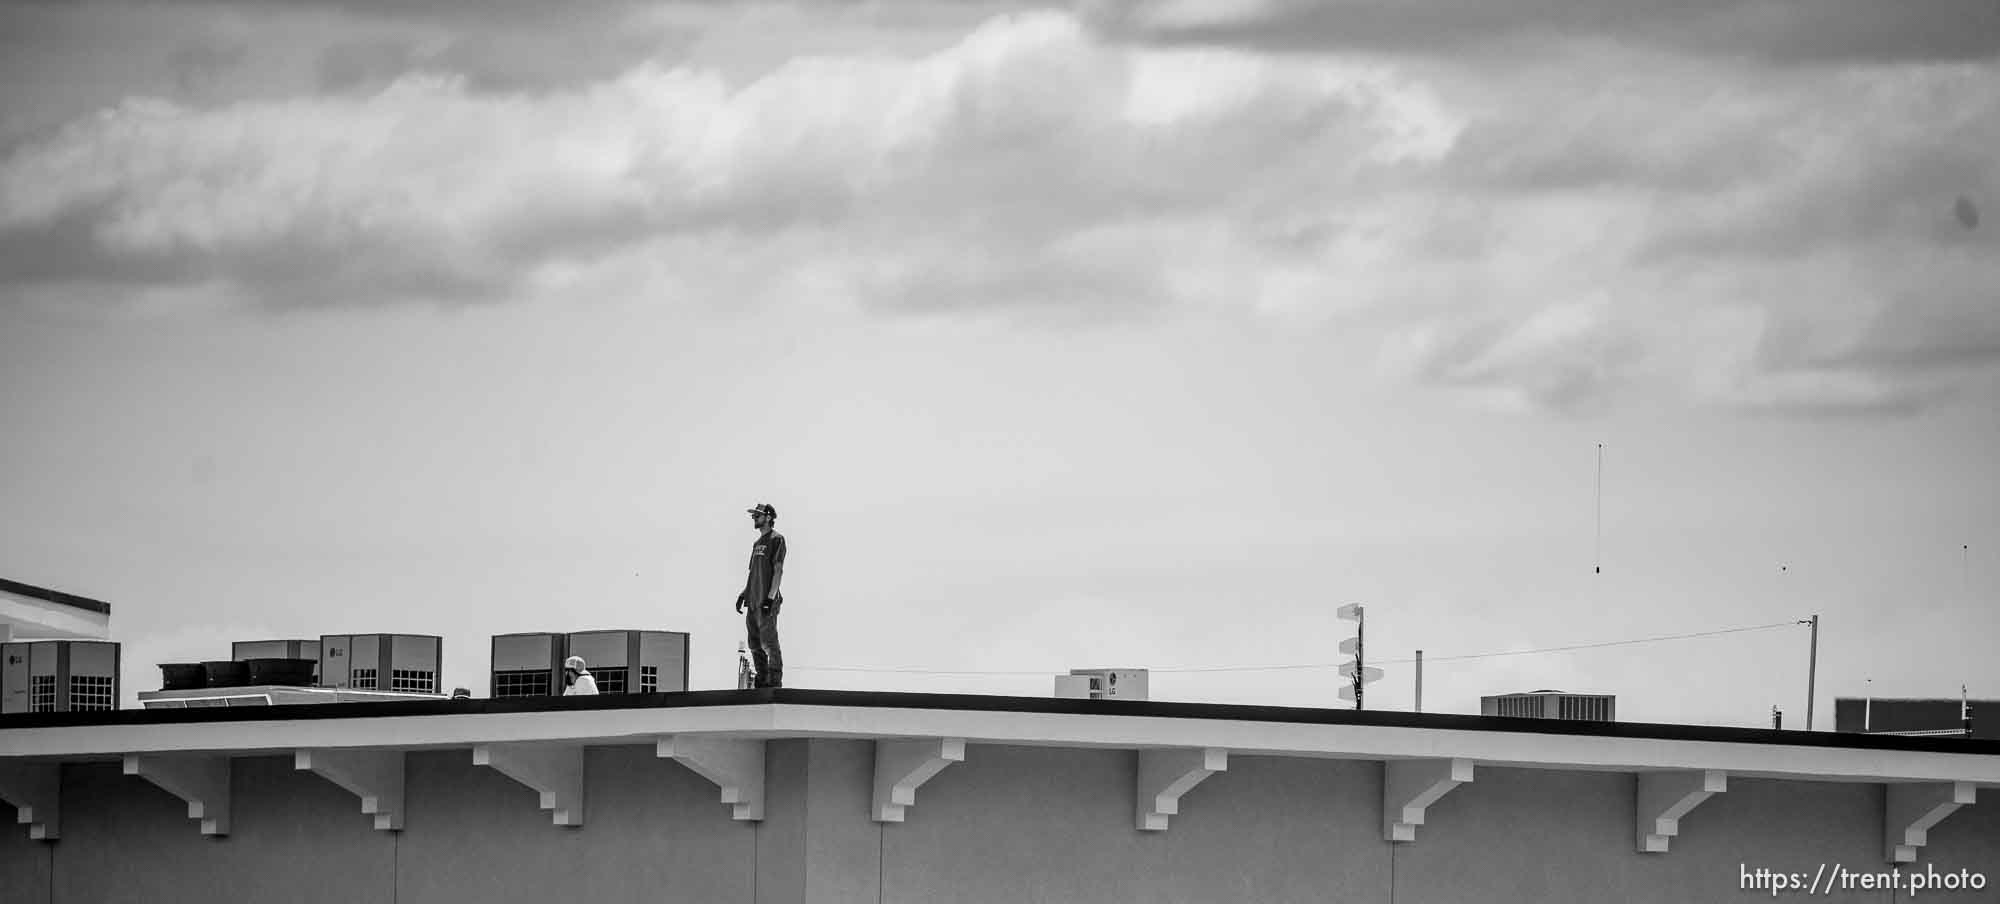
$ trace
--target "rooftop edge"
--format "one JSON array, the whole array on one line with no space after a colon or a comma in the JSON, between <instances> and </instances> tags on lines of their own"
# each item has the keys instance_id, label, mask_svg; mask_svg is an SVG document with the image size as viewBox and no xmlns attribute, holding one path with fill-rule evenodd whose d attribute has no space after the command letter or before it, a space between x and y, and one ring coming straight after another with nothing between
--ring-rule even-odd
<instances>
[{"instance_id":1,"label":"rooftop edge","mask_svg":"<svg viewBox=\"0 0 2000 904\"><path fill-rule=\"evenodd\" d=\"M13 714L0 717L0 742L11 729L336 719L419 718L426 716L755 705L882 708L1061 714L1307 724L1356 725L1472 731L1944 753L2000 756L2000 741L1637 722L1597 722L1453 714L1156 701L1134 701L781 688L563 697L280 705L230 708L146 709L88 712Z\"/></svg>"},{"instance_id":2,"label":"rooftop edge","mask_svg":"<svg viewBox=\"0 0 2000 904\"><path fill-rule=\"evenodd\" d=\"M65 606L106 615L111 615L111 605L105 602L64 592L11 580L0 577L0 591L7 592Z\"/></svg>"}]
</instances>

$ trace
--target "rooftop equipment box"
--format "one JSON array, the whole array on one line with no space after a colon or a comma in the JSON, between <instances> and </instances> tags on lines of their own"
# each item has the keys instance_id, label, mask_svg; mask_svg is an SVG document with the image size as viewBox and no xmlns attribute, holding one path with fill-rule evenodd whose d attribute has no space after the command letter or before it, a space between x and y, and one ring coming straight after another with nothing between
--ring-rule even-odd
<instances>
[{"instance_id":1,"label":"rooftop equipment box","mask_svg":"<svg viewBox=\"0 0 2000 904\"><path fill-rule=\"evenodd\" d=\"M601 694L679 692L688 689L690 635L681 631L599 630L567 633L541 632L495 635L492 640L491 696L495 698L560 695L563 689L562 664L569 655L582 656Z\"/></svg>"},{"instance_id":2,"label":"rooftop equipment box","mask_svg":"<svg viewBox=\"0 0 2000 904\"><path fill-rule=\"evenodd\" d=\"M494 699L553 695L562 685L562 664L567 655L567 635L553 632L531 632L492 636L490 696Z\"/></svg>"},{"instance_id":3,"label":"rooftop equipment box","mask_svg":"<svg viewBox=\"0 0 2000 904\"><path fill-rule=\"evenodd\" d=\"M1144 669L1077 669L1066 675L1058 675L1055 679L1055 693L1057 697L1082 699L1147 700L1149 693L1149 672Z\"/></svg>"},{"instance_id":4,"label":"rooftop equipment box","mask_svg":"<svg viewBox=\"0 0 2000 904\"><path fill-rule=\"evenodd\" d=\"M99 711L116 710L119 705L120 644L114 642L69 640L15 642L0 644L0 713Z\"/></svg>"},{"instance_id":5,"label":"rooftop equipment box","mask_svg":"<svg viewBox=\"0 0 2000 904\"><path fill-rule=\"evenodd\" d=\"M583 657L600 693L652 693L686 691L688 683L688 659L690 635L682 632L629 630L598 630L568 634L568 654Z\"/></svg>"},{"instance_id":6,"label":"rooftop equipment box","mask_svg":"<svg viewBox=\"0 0 2000 904\"><path fill-rule=\"evenodd\" d=\"M232 643L231 659L238 661L265 658L286 658L311 660L316 663L320 662L320 640L284 639L280 640L241 641ZM318 670L316 667L313 674L314 684L318 683Z\"/></svg>"},{"instance_id":7,"label":"rooftop equipment box","mask_svg":"<svg viewBox=\"0 0 2000 904\"><path fill-rule=\"evenodd\" d=\"M1615 695L1574 694L1558 690L1536 690L1532 692L1481 696L1481 715L1492 716L1590 721L1615 721Z\"/></svg>"},{"instance_id":8,"label":"rooftop equipment box","mask_svg":"<svg viewBox=\"0 0 2000 904\"><path fill-rule=\"evenodd\" d=\"M357 634L353 635L322 635L319 641L319 687L437 694L441 671L441 637L429 635L385 634Z\"/></svg>"}]
</instances>

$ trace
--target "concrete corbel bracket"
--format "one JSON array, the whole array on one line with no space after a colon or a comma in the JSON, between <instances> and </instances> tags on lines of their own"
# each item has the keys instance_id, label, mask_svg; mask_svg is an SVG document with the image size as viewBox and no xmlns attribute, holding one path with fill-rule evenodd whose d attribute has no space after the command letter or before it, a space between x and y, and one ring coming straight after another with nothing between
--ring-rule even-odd
<instances>
[{"instance_id":1,"label":"concrete corbel bracket","mask_svg":"<svg viewBox=\"0 0 2000 904\"><path fill-rule=\"evenodd\" d=\"M295 751L294 770L311 772L360 797L362 814L371 816L376 830L401 830L404 825L405 759L402 751L299 749Z\"/></svg>"},{"instance_id":2,"label":"concrete corbel bracket","mask_svg":"<svg viewBox=\"0 0 2000 904\"><path fill-rule=\"evenodd\" d=\"M123 774L140 776L185 801L189 818L199 821L202 835L227 836L230 831L230 762L228 757L220 755L195 756L185 755L145 755L127 753L123 759Z\"/></svg>"},{"instance_id":3,"label":"concrete corbel bracket","mask_svg":"<svg viewBox=\"0 0 2000 904\"><path fill-rule=\"evenodd\" d=\"M1228 750L1218 748L1138 750L1136 827L1145 831L1166 831L1171 816L1177 814L1180 798L1211 775L1227 770Z\"/></svg>"},{"instance_id":4,"label":"concrete corbel bracket","mask_svg":"<svg viewBox=\"0 0 2000 904\"><path fill-rule=\"evenodd\" d=\"M0 761L0 798L17 809L17 823L28 826L28 838L36 840L55 840L59 837L60 765L55 763Z\"/></svg>"},{"instance_id":5,"label":"concrete corbel bracket","mask_svg":"<svg viewBox=\"0 0 2000 904\"><path fill-rule=\"evenodd\" d=\"M490 767L539 793L539 808L552 811L553 824L563 826L582 826L584 818L584 750L581 744L510 743L506 744L481 744L473 746L473 764Z\"/></svg>"},{"instance_id":6,"label":"concrete corbel bracket","mask_svg":"<svg viewBox=\"0 0 2000 904\"><path fill-rule=\"evenodd\" d=\"M702 737L697 735L676 735L659 738L656 742L656 757L677 761L720 788L721 802L732 806L732 818L741 821L761 821L764 817L766 755L766 741L759 739L735 739Z\"/></svg>"},{"instance_id":7,"label":"concrete corbel bracket","mask_svg":"<svg viewBox=\"0 0 2000 904\"><path fill-rule=\"evenodd\" d=\"M1950 782L1894 783L1886 785L1885 856L1890 863L1909 863L1916 861L1917 849L1928 844L1928 831L1960 807L1975 803L1976 786L1970 781Z\"/></svg>"},{"instance_id":8,"label":"concrete corbel bracket","mask_svg":"<svg viewBox=\"0 0 2000 904\"><path fill-rule=\"evenodd\" d=\"M1385 762L1383 822L1385 839L1394 842L1410 842L1415 840L1415 828L1425 823L1426 808L1460 785L1474 781L1473 761L1462 758L1443 759L1393 760Z\"/></svg>"},{"instance_id":9,"label":"concrete corbel bracket","mask_svg":"<svg viewBox=\"0 0 2000 904\"><path fill-rule=\"evenodd\" d=\"M1671 838L1679 833L1679 820L1712 795L1725 792L1727 788L1726 772L1718 770L1700 770L1640 773L1637 778L1637 847L1640 852L1668 852Z\"/></svg>"},{"instance_id":10,"label":"concrete corbel bracket","mask_svg":"<svg viewBox=\"0 0 2000 904\"><path fill-rule=\"evenodd\" d=\"M965 758L965 740L948 738L917 740L877 740L876 745L872 817L877 822L903 822L906 808L914 805L915 791L922 785L952 763L963 762Z\"/></svg>"}]
</instances>

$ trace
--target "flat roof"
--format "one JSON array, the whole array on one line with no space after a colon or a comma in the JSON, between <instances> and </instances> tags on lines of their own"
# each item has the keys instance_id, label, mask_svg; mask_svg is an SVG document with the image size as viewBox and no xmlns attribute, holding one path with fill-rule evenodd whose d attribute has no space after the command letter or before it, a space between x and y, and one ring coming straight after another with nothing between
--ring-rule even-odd
<instances>
[{"instance_id":1,"label":"flat roof","mask_svg":"<svg viewBox=\"0 0 2000 904\"><path fill-rule=\"evenodd\" d=\"M102 601L7 579L0 577L0 590L48 602L106 615L111 613L110 605Z\"/></svg>"},{"instance_id":2,"label":"flat roof","mask_svg":"<svg viewBox=\"0 0 2000 904\"><path fill-rule=\"evenodd\" d=\"M1621 721L1607 722L1453 714L1228 704L777 688L586 696L304 704L232 708L156 709L0 715L0 743L11 730L218 723L286 722L330 719L445 718L477 714L514 714L636 710L679 710L765 705L1095 716L1328 726L1347 726L1737 744L1946 753L2000 756L2000 741Z\"/></svg>"},{"instance_id":3,"label":"flat roof","mask_svg":"<svg viewBox=\"0 0 2000 904\"><path fill-rule=\"evenodd\" d=\"M2000 787L2000 743L1978 740L1756 729L1213 704L784 689L490 700L358 703L11 715L0 718L0 761L93 761L145 755L256 756L319 749L477 751L492 744L540 743L571 747L668 743L678 736L751 740L827 738L1123 750L1204 750L1228 755L1377 760L1451 761L1453 770L1481 766L1640 773L1709 770L1728 776L1835 782L1958 782Z\"/></svg>"}]
</instances>

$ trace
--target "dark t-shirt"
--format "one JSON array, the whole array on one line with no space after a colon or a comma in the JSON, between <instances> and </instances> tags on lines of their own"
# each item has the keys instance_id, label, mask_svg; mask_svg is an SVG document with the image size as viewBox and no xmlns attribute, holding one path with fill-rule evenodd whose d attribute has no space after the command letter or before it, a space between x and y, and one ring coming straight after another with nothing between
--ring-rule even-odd
<instances>
[{"instance_id":1,"label":"dark t-shirt","mask_svg":"<svg viewBox=\"0 0 2000 904\"><path fill-rule=\"evenodd\" d=\"M745 593L746 600L753 604L760 604L768 598L775 569L785 561L787 544L783 535L773 530L767 535L760 535L753 543L749 564Z\"/></svg>"}]
</instances>

